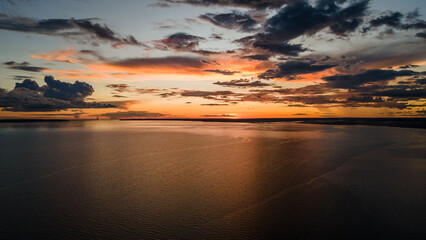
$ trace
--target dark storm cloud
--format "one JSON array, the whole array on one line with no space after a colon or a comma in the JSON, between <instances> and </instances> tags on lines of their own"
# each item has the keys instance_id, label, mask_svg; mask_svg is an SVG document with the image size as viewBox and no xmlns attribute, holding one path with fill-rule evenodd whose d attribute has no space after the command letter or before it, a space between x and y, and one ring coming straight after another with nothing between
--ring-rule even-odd
<instances>
[{"instance_id":1,"label":"dark storm cloud","mask_svg":"<svg viewBox=\"0 0 426 240\"><path fill-rule=\"evenodd\" d=\"M131 58L114 61L107 62L107 64L115 66L125 67L129 68L152 67L166 67L183 68L188 67L195 68L199 68L203 67L204 63L202 63L201 59L197 58L189 57L184 57L173 56L169 57L147 58Z\"/></svg>"},{"instance_id":2,"label":"dark storm cloud","mask_svg":"<svg viewBox=\"0 0 426 240\"><path fill-rule=\"evenodd\" d=\"M272 86L272 84L266 83L263 82L258 80L254 81L250 81L249 79L236 79L238 80L224 81L221 82L219 81L212 83L214 84L226 87L237 87L241 88L254 87L261 87Z\"/></svg>"},{"instance_id":3,"label":"dark storm cloud","mask_svg":"<svg viewBox=\"0 0 426 240\"><path fill-rule=\"evenodd\" d=\"M210 70L204 70L204 72L209 72L216 73L224 75L234 75L236 73L240 73L239 71L235 71L223 70L214 69L212 70L208 69Z\"/></svg>"},{"instance_id":4,"label":"dark storm cloud","mask_svg":"<svg viewBox=\"0 0 426 240\"><path fill-rule=\"evenodd\" d=\"M4 111L55 111L73 108L116 108L117 105L92 102L85 102L85 98L91 95L94 91L91 85L86 83L77 81L73 84L64 82L57 80L50 76L46 76L44 80L46 84L40 87L36 82L28 79L23 81L22 83L16 83L15 89L8 91L0 88L0 107L2 107Z\"/></svg>"},{"instance_id":5,"label":"dark storm cloud","mask_svg":"<svg viewBox=\"0 0 426 240\"><path fill-rule=\"evenodd\" d=\"M426 87L421 88L407 89L403 88L397 89L393 89L375 92L371 94L377 96L382 96L394 98L406 98L413 99L426 98Z\"/></svg>"},{"instance_id":6,"label":"dark storm cloud","mask_svg":"<svg viewBox=\"0 0 426 240\"><path fill-rule=\"evenodd\" d=\"M164 39L157 41L153 42L155 47L163 50L172 49L180 51L183 51L193 49L198 46L199 42L206 39L201 37L188 34L186 33L181 32L170 35Z\"/></svg>"},{"instance_id":7,"label":"dark storm cloud","mask_svg":"<svg viewBox=\"0 0 426 240\"><path fill-rule=\"evenodd\" d=\"M337 66L331 64L315 65L314 66L315 62L293 61L286 61L288 62L278 64L277 67L279 68L272 70L268 70L265 72L259 75L259 78L265 79L282 78L287 77L285 78L291 79L300 74L303 74L319 72Z\"/></svg>"},{"instance_id":8,"label":"dark storm cloud","mask_svg":"<svg viewBox=\"0 0 426 240\"><path fill-rule=\"evenodd\" d=\"M16 83L15 85L15 89L18 88L26 88L31 90L38 91L40 87L39 87L38 83L34 81L29 79L25 79L22 83Z\"/></svg>"},{"instance_id":9,"label":"dark storm cloud","mask_svg":"<svg viewBox=\"0 0 426 240\"><path fill-rule=\"evenodd\" d=\"M0 29L21 32L41 34L45 35L58 36L71 39L80 39L92 41L95 40L108 41L117 44L143 45L131 35L126 37L122 37L107 26L107 25L93 22L98 19L91 18L87 19L49 19L39 20L21 17L9 17L0 19Z\"/></svg>"},{"instance_id":10,"label":"dark storm cloud","mask_svg":"<svg viewBox=\"0 0 426 240\"><path fill-rule=\"evenodd\" d=\"M219 27L230 29L235 29L244 32L249 32L254 31L260 29L257 27L258 23L258 22L251 18L249 14L243 13L234 12L232 13L228 13L218 14L208 13L200 16L199 18L207 21Z\"/></svg>"},{"instance_id":11,"label":"dark storm cloud","mask_svg":"<svg viewBox=\"0 0 426 240\"><path fill-rule=\"evenodd\" d=\"M8 66L9 69L19 70L31 72L40 72L46 69L47 68L31 66L30 65L28 62L22 62L20 63L12 61L8 61L8 62L3 63Z\"/></svg>"},{"instance_id":12,"label":"dark storm cloud","mask_svg":"<svg viewBox=\"0 0 426 240\"><path fill-rule=\"evenodd\" d=\"M401 21L403 17L403 14L399 12L391 12L393 13L386 14L379 17L370 21L371 26L376 27L378 26L385 25L393 27L398 27L401 25Z\"/></svg>"},{"instance_id":13,"label":"dark storm cloud","mask_svg":"<svg viewBox=\"0 0 426 240\"><path fill-rule=\"evenodd\" d=\"M272 8L279 8L284 5L290 3L297 1L298 0L162 0L163 2L174 3L178 3L194 5L199 6L211 6L215 5L220 6L242 7L249 8L261 9Z\"/></svg>"},{"instance_id":14,"label":"dark storm cloud","mask_svg":"<svg viewBox=\"0 0 426 240\"><path fill-rule=\"evenodd\" d=\"M105 113L98 116L103 116L108 117L112 119L129 118L137 118L156 117L161 117L168 116L165 114L148 112L146 111L129 111L123 112L119 111L117 112L109 113Z\"/></svg>"},{"instance_id":15,"label":"dark storm cloud","mask_svg":"<svg viewBox=\"0 0 426 240\"><path fill-rule=\"evenodd\" d=\"M73 84L56 80L51 76L45 76L44 80L47 86L44 90L44 97L59 99L73 102L80 101L84 101L85 98L93 94L94 90L92 86L84 82L77 81Z\"/></svg>"},{"instance_id":16,"label":"dark storm cloud","mask_svg":"<svg viewBox=\"0 0 426 240\"><path fill-rule=\"evenodd\" d=\"M243 45L247 51L251 51L260 52L257 54L263 54L267 52L272 55L280 55L297 56L301 53L308 50L308 49L302 47L302 44L291 44L286 41L281 41L262 33L254 35L235 40L234 42Z\"/></svg>"},{"instance_id":17,"label":"dark storm cloud","mask_svg":"<svg viewBox=\"0 0 426 240\"><path fill-rule=\"evenodd\" d=\"M420 73L408 70L403 70L399 71L391 70L371 69L365 71L358 74L340 75L341 74L330 76L325 77L321 79L326 81L329 87L335 88L350 89L354 89L364 84L378 82L393 80L397 78L403 76L414 76Z\"/></svg>"},{"instance_id":18,"label":"dark storm cloud","mask_svg":"<svg viewBox=\"0 0 426 240\"><path fill-rule=\"evenodd\" d=\"M298 54L307 50L306 48L303 48L301 44L290 44L286 42L282 43L274 43L266 41L258 40L253 43L253 47L268 51L272 53L291 56L296 56L300 55Z\"/></svg>"},{"instance_id":19,"label":"dark storm cloud","mask_svg":"<svg viewBox=\"0 0 426 240\"><path fill-rule=\"evenodd\" d=\"M399 12L387 12L389 13L385 13L381 16L374 19L370 21L370 26L365 29L364 31L368 30L371 28L382 26L387 26L396 29L404 30L415 29L426 29L426 21L417 18L420 16L418 14L412 15L412 13L407 14L405 18L404 19L404 14L403 14Z\"/></svg>"},{"instance_id":20,"label":"dark storm cloud","mask_svg":"<svg viewBox=\"0 0 426 240\"><path fill-rule=\"evenodd\" d=\"M368 8L369 0L354 1L348 6L344 8L339 5L339 4L347 1L319 0L316 6L312 6L306 1L298 1L297 3L283 7L276 15L267 20L264 26L265 28L265 35L269 38L281 41L287 41L303 35L312 35L328 27L330 27L331 32L337 35L344 35L355 30L362 23L362 18L365 14Z\"/></svg>"}]
</instances>

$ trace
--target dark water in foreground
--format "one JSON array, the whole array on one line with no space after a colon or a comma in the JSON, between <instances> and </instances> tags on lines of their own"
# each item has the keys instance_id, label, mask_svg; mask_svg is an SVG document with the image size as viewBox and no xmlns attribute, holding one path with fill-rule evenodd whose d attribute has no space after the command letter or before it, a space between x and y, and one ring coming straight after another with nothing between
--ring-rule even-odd
<instances>
[{"instance_id":1,"label":"dark water in foreground","mask_svg":"<svg viewBox=\"0 0 426 240\"><path fill-rule=\"evenodd\" d=\"M149 121L139 122L94 121L88 122L17 123L0 125L0 238L7 239L280 239L425 239L426 232L426 130L383 127L349 126L330 126L288 123L253 124L246 123L161 122Z\"/></svg>"}]
</instances>

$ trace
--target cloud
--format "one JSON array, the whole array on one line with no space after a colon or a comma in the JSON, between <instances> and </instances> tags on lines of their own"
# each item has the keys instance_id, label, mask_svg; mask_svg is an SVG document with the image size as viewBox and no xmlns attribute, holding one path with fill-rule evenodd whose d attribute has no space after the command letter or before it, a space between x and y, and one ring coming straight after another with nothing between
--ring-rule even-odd
<instances>
[{"instance_id":1,"label":"cloud","mask_svg":"<svg viewBox=\"0 0 426 240\"><path fill-rule=\"evenodd\" d=\"M108 117L112 119L119 119L138 118L149 118L153 117L153 118L169 116L166 114L159 113L155 113L144 111L125 111L127 112L117 111L119 112L105 113L98 116L101 116Z\"/></svg>"},{"instance_id":2,"label":"cloud","mask_svg":"<svg viewBox=\"0 0 426 240\"><path fill-rule=\"evenodd\" d=\"M111 42L115 44L138 45L143 45L142 43L136 40L134 36L130 35L126 37L122 37L107 26L107 25L94 22L98 19L93 18L81 19L49 19L39 20L22 17L7 17L5 18L0 18L0 29L19 32L33 33L38 34L63 37L69 39L81 40L91 42L95 39L106 42Z\"/></svg>"},{"instance_id":3,"label":"cloud","mask_svg":"<svg viewBox=\"0 0 426 240\"><path fill-rule=\"evenodd\" d=\"M422 78L420 79L416 79L415 83L422 85L426 85L426 78Z\"/></svg>"},{"instance_id":4,"label":"cloud","mask_svg":"<svg viewBox=\"0 0 426 240\"><path fill-rule=\"evenodd\" d=\"M379 91L372 93L372 95L379 96L384 96L394 98L402 98L407 99L405 98L413 99L426 98L426 87L421 87L423 88L416 88L410 89L402 88L398 89L394 89Z\"/></svg>"},{"instance_id":5,"label":"cloud","mask_svg":"<svg viewBox=\"0 0 426 240\"><path fill-rule=\"evenodd\" d=\"M231 91L209 91L189 90L185 90L181 92L180 91L180 95L184 97L199 97L207 99L218 100L224 100L228 99L228 97L235 95L235 93Z\"/></svg>"},{"instance_id":6,"label":"cloud","mask_svg":"<svg viewBox=\"0 0 426 240\"><path fill-rule=\"evenodd\" d=\"M92 102L86 102L85 98L93 93L93 89L92 86L86 83L77 81L73 84L59 81L50 76L46 76L45 79L46 84L40 87L36 82L28 79L23 81L22 83L16 83L15 89L8 91L0 88L0 107L5 111L55 111L73 108L116 108L117 105Z\"/></svg>"},{"instance_id":7,"label":"cloud","mask_svg":"<svg viewBox=\"0 0 426 240\"><path fill-rule=\"evenodd\" d=\"M338 91L327 87L326 84L322 83L321 84L309 85L303 87L297 88L286 88L278 89L258 90L251 90L251 92L268 93L276 93L282 95L312 95L325 94L332 93Z\"/></svg>"},{"instance_id":8,"label":"cloud","mask_svg":"<svg viewBox=\"0 0 426 240\"><path fill-rule=\"evenodd\" d=\"M340 58L338 63L342 66L350 65L349 71L343 67L337 67L337 70L343 72L354 72L363 69L373 69L386 68L392 66L398 67L404 65L416 64L424 61L424 57L426 53L426 49L423 41L412 41L412 38L408 41L400 39L395 36L392 42L385 41L373 42L357 47L345 49L332 55L334 59ZM343 59L339 57L343 55L343 56L347 56Z\"/></svg>"},{"instance_id":9,"label":"cloud","mask_svg":"<svg viewBox=\"0 0 426 240\"><path fill-rule=\"evenodd\" d=\"M178 68L176 69L183 68L202 68L204 65L199 58L189 57L170 56L170 57L146 58L129 58L120 60L105 62L109 65L127 68Z\"/></svg>"},{"instance_id":10,"label":"cloud","mask_svg":"<svg viewBox=\"0 0 426 240\"><path fill-rule=\"evenodd\" d=\"M420 32L415 35L416 37L420 37L421 38L426 39L426 31L422 32Z\"/></svg>"},{"instance_id":11,"label":"cloud","mask_svg":"<svg viewBox=\"0 0 426 240\"><path fill-rule=\"evenodd\" d=\"M319 0L316 6L312 6L306 1L298 1L294 4L285 6L275 15L266 21L264 28L266 37L269 38L281 41L288 41L303 35L312 35L328 27L330 28L331 33L338 35L344 35L347 33L352 32L360 25L368 7L369 1L367 0L354 1L348 6L344 8L339 5L340 3L347 2L345 0L341 1L327 0Z\"/></svg>"},{"instance_id":12,"label":"cloud","mask_svg":"<svg viewBox=\"0 0 426 240\"><path fill-rule=\"evenodd\" d=\"M384 26L390 27L394 29L404 30L415 29L426 29L426 23L424 20L418 19L418 13L413 15L413 12L409 13L405 18L405 20L403 20L405 15L399 12L387 12L376 18L370 21L370 26L363 31L367 31L373 28Z\"/></svg>"},{"instance_id":13,"label":"cloud","mask_svg":"<svg viewBox=\"0 0 426 240\"><path fill-rule=\"evenodd\" d=\"M360 86L368 83L372 83L393 80L398 77L405 76L412 76L420 74L414 71L406 70L397 71L393 70L370 69L365 71L358 74L353 74L343 75L339 74L325 77L321 78L326 81L328 86L333 88L352 89L358 88Z\"/></svg>"},{"instance_id":14,"label":"cloud","mask_svg":"<svg viewBox=\"0 0 426 240\"><path fill-rule=\"evenodd\" d=\"M212 34L211 34L210 38L216 40L222 40L223 38L221 34L214 33Z\"/></svg>"},{"instance_id":15,"label":"cloud","mask_svg":"<svg viewBox=\"0 0 426 240\"><path fill-rule=\"evenodd\" d=\"M399 12L391 12L391 13L384 15L381 16L370 21L371 26L376 27L383 25L385 25L393 27L399 27L401 24L401 20L403 16L403 14Z\"/></svg>"},{"instance_id":16,"label":"cloud","mask_svg":"<svg viewBox=\"0 0 426 240\"><path fill-rule=\"evenodd\" d=\"M27 79L31 79L32 77L33 76L21 75L13 75L12 78L13 76L13 80L21 81Z\"/></svg>"},{"instance_id":17,"label":"cloud","mask_svg":"<svg viewBox=\"0 0 426 240\"><path fill-rule=\"evenodd\" d=\"M19 70L31 72L40 72L44 70L46 70L46 68L40 67L30 66L30 63L26 62L22 62L20 63L12 61L8 61L8 62L3 63L8 66L9 69Z\"/></svg>"},{"instance_id":18,"label":"cloud","mask_svg":"<svg viewBox=\"0 0 426 240\"><path fill-rule=\"evenodd\" d=\"M247 79L240 79L236 80L226 81L221 82L219 81L212 83L214 84L226 87L237 87L241 88L252 87L259 87L272 86L272 84L262 82L258 80L254 81L251 81Z\"/></svg>"},{"instance_id":19,"label":"cloud","mask_svg":"<svg viewBox=\"0 0 426 240\"><path fill-rule=\"evenodd\" d=\"M269 8L273 9L278 8L285 4L291 3L298 0L161 0L164 2L179 4L188 4L198 6L213 6L215 5L220 6L241 7L259 9L264 9Z\"/></svg>"},{"instance_id":20,"label":"cloud","mask_svg":"<svg viewBox=\"0 0 426 240\"><path fill-rule=\"evenodd\" d=\"M89 66L92 70L106 72L113 74L118 73L124 73L128 75L155 74L163 75L170 74L199 75L204 75L203 70L208 67L208 62L199 57L173 56L169 56L167 57L153 57L131 58L102 60L102 62L90 64Z\"/></svg>"},{"instance_id":21,"label":"cloud","mask_svg":"<svg viewBox=\"0 0 426 240\"><path fill-rule=\"evenodd\" d=\"M75 102L80 101L84 101L84 97L85 98L93 94L94 90L92 86L84 82L77 81L73 84L56 80L51 76L45 76L44 80L47 86L44 90L44 97L59 99L67 101Z\"/></svg>"},{"instance_id":22,"label":"cloud","mask_svg":"<svg viewBox=\"0 0 426 240\"><path fill-rule=\"evenodd\" d=\"M233 41L244 46L244 51L255 52L258 54L265 54L265 52L271 55L280 55L297 56L308 49L302 47L302 44L291 44L286 41L282 41L269 37L264 34L255 34L257 35L249 36Z\"/></svg>"},{"instance_id":23,"label":"cloud","mask_svg":"<svg viewBox=\"0 0 426 240\"><path fill-rule=\"evenodd\" d=\"M126 84L110 84L106 85L107 88L111 88L112 89L116 92L122 93L123 92L128 92L130 90L130 86Z\"/></svg>"},{"instance_id":24,"label":"cloud","mask_svg":"<svg viewBox=\"0 0 426 240\"><path fill-rule=\"evenodd\" d=\"M270 56L265 54L257 54L253 55L244 56L241 58L253 59L251 60L265 61L269 60Z\"/></svg>"},{"instance_id":25,"label":"cloud","mask_svg":"<svg viewBox=\"0 0 426 240\"><path fill-rule=\"evenodd\" d=\"M236 73L240 73L239 71L235 71L223 70L213 69L215 70L208 69L203 71L205 72L209 72L216 73L224 75L234 75Z\"/></svg>"},{"instance_id":26,"label":"cloud","mask_svg":"<svg viewBox=\"0 0 426 240\"><path fill-rule=\"evenodd\" d=\"M372 96L352 96L346 99L347 102L383 102L384 100L382 98L378 97L379 98L375 98Z\"/></svg>"},{"instance_id":27,"label":"cloud","mask_svg":"<svg viewBox=\"0 0 426 240\"><path fill-rule=\"evenodd\" d=\"M126 84L109 84L105 86L108 88L110 88L114 91L111 93L116 94L112 97L125 97L127 96L117 95L117 93L131 93L144 94L148 94L157 93L161 91L168 90L166 89L146 88L138 88L132 87Z\"/></svg>"},{"instance_id":28,"label":"cloud","mask_svg":"<svg viewBox=\"0 0 426 240\"><path fill-rule=\"evenodd\" d=\"M415 68L419 67L419 65L407 64L409 65L401 66L400 65L399 69L404 69Z\"/></svg>"},{"instance_id":29,"label":"cloud","mask_svg":"<svg viewBox=\"0 0 426 240\"><path fill-rule=\"evenodd\" d=\"M40 87L39 86L37 83L38 82L33 81L29 79L25 79L22 83L16 83L15 85L15 89L18 88L26 88L31 90L38 91Z\"/></svg>"},{"instance_id":30,"label":"cloud","mask_svg":"<svg viewBox=\"0 0 426 240\"><path fill-rule=\"evenodd\" d=\"M234 115L230 114L208 114L206 115L200 115L200 117L215 118L219 118L226 117L224 118L230 117L234 117Z\"/></svg>"},{"instance_id":31,"label":"cloud","mask_svg":"<svg viewBox=\"0 0 426 240\"><path fill-rule=\"evenodd\" d=\"M250 32L255 31L260 29L256 26L260 23L253 19L249 15L245 13L240 13L235 11L231 13L216 14L208 13L200 16L199 18L207 21L219 27L230 29L235 29L242 32Z\"/></svg>"},{"instance_id":32,"label":"cloud","mask_svg":"<svg viewBox=\"0 0 426 240\"><path fill-rule=\"evenodd\" d=\"M168 4L166 3L162 3L161 2L157 3L154 3L146 5L149 7L158 7L167 8L172 7Z\"/></svg>"},{"instance_id":33,"label":"cloud","mask_svg":"<svg viewBox=\"0 0 426 240\"><path fill-rule=\"evenodd\" d=\"M239 99L235 100L237 101L248 102L253 102L272 103L277 103L281 102L282 99L276 96L272 95L268 93L263 92L260 92L256 93L251 93L242 95Z\"/></svg>"},{"instance_id":34,"label":"cloud","mask_svg":"<svg viewBox=\"0 0 426 240\"><path fill-rule=\"evenodd\" d=\"M227 106L230 104L223 104L212 103L208 104L201 104L201 106Z\"/></svg>"},{"instance_id":35,"label":"cloud","mask_svg":"<svg viewBox=\"0 0 426 240\"><path fill-rule=\"evenodd\" d=\"M198 46L199 42L203 40L205 40L205 38L200 37L181 32L170 35L164 39L158 41L154 41L153 43L155 47L159 49L166 50L171 49L179 51L184 51L191 50Z\"/></svg>"},{"instance_id":36,"label":"cloud","mask_svg":"<svg viewBox=\"0 0 426 240\"><path fill-rule=\"evenodd\" d=\"M259 78L265 79L282 78L286 77L287 79L291 79L300 74L303 74L319 72L336 66L338 65L327 64L319 65L313 65L316 63L312 61L311 62L297 61L286 61L288 62L278 64L277 66L278 68L273 70L269 70L259 75Z\"/></svg>"},{"instance_id":37,"label":"cloud","mask_svg":"<svg viewBox=\"0 0 426 240\"><path fill-rule=\"evenodd\" d=\"M277 54L292 56L296 56L300 55L298 54L307 50L306 48L303 48L301 44L290 44L286 42L280 43L274 43L258 39L253 43L252 47L268 51L272 53Z\"/></svg>"},{"instance_id":38,"label":"cloud","mask_svg":"<svg viewBox=\"0 0 426 240\"><path fill-rule=\"evenodd\" d=\"M404 109L417 106L416 103L410 102L426 98L426 87L419 85L382 85L377 85L361 86L355 89L349 91L333 88L327 83L322 83L296 88L262 89L249 90L249 93L235 93L229 94L224 98L209 96L208 99L224 102L231 102L235 103L240 102L282 103L286 103L289 106L306 107L310 106L321 107L346 107L355 108L360 107L383 108L389 108ZM198 95L209 95L207 93Z\"/></svg>"},{"instance_id":39,"label":"cloud","mask_svg":"<svg viewBox=\"0 0 426 240\"><path fill-rule=\"evenodd\" d=\"M160 97L164 98L171 97L179 95L179 92L171 91L173 92L167 92L159 94Z\"/></svg>"},{"instance_id":40,"label":"cloud","mask_svg":"<svg viewBox=\"0 0 426 240\"><path fill-rule=\"evenodd\" d=\"M205 50L193 50L190 52L205 56L216 55L222 53L220 52Z\"/></svg>"}]
</instances>

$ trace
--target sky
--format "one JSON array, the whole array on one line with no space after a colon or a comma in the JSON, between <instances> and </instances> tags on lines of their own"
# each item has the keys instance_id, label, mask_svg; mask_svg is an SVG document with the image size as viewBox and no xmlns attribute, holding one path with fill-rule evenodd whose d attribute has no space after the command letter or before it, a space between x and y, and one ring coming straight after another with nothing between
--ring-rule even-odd
<instances>
[{"instance_id":1,"label":"sky","mask_svg":"<svg viewBox=\"0 0 426 240\"><path fill-rule=\"evenodd\" d=\"M426 117L426 3L422 0L219 0L63 0L0 0L0 119L109 119L132 118L266 118L333 117Z\"/></svg>"}]
</instances>

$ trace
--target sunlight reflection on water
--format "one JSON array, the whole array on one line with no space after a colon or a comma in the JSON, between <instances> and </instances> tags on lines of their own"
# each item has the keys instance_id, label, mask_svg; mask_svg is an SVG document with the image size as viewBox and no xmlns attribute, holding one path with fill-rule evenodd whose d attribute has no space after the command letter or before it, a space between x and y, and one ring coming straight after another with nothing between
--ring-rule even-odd
<instances>
[{"instance_id":1,"label":"sunlight reflection on water","mask_svg":"<svg viewBox=\"0 0 426 240\"><path fill-rule=\"evenodd\" d=\"M381 127L315 125L294 123L222 123L177 121L171 122L149 121L76 121L55 123L23 123L3 124L0 130L1 157L0 188L0 234L10 238L26 238L36 236L42 238L118 238L122 239L147 238L221 239L238 238L343 238L348 239L371 238L375 236L408 236L414 239L424 232L425 173L426 139L425 130Z\"/></svg>"}]
</instances>

